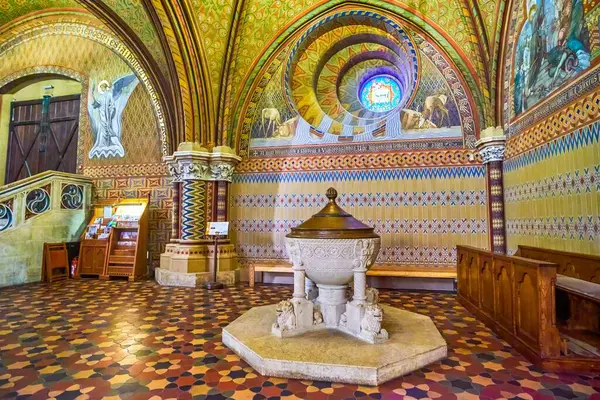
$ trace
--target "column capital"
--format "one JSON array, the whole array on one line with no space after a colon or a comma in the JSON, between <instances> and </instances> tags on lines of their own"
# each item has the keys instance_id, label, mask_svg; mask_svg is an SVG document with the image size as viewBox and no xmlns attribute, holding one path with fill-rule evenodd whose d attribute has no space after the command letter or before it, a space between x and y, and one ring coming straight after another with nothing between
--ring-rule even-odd
<instances>
[{"instance_id":1,"label":"column capital","mask_svg":"<svg viewBox=\"0 0 600 400\"><path fill-rule=\"evenodd\" d=\"M231 182L235 167L241 160L241 157L235 154L235 151L229 147L225 146L219 146L214 148L210 158L210 166L211 176L210 180Z\"/></svg>"},{"instance_id":2,"label":"column capital","mask_svg":"<svg viewBox=\"0 0 600 400\"><path fill-rule=\"evenodd\" d=\"M178 149L172 155L163 157L163 161L167 163L170 174L176 182L188 180L219 181L231 181L235 166L241 161L241 157L237 156L231 148L224 146L215 147L212 152L196 143L190 142L184 142L179 144Z\"/></svg>"},{"instance_id":3,"label":"column capital","mask_svg":"<svg viewBox=\"0 0 600 400\"><path fill-rule=\"evenodd\" d=\"M483 160L484 164L494 161L503 161L506 144L506 137L501 127L490 127L481 132L481 138L476 142L476 146Z\"/></svg>"}]
</instances>

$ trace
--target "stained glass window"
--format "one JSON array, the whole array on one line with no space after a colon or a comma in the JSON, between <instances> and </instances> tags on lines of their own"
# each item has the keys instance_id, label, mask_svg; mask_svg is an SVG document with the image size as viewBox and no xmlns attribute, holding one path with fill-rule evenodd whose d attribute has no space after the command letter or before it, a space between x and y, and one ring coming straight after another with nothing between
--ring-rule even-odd
<instances>
[{"instance_id":1,"label":"stained glass window","mask_svg":"<svg viewBox=\"0 0 600 400\"><path fill-rule=\"evenodd\" d=\"M367 109L374 112L386 112L391 110L399 105L401 98L401 90L397 81L390 76L384 75L378 75L369 79L362 87L359 94L359 99L362 105Z\"/></svg>"}]
</instances>

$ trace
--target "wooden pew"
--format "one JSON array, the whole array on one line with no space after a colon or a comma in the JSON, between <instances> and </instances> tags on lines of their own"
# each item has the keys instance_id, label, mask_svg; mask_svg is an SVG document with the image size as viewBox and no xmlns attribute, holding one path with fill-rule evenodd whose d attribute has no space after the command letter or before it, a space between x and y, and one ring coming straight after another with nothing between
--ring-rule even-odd
<instances>
[{"instance_id":1,"label":"wooden pew","mask_svg":"<svg viewBox=\"0 0 600 400\"><path fill-rule=\"evenodd\" d=\"M557 312L561 315L567 315L566 330L581 331L582 335L595 342L597 348L600 344L600 297L600 257L591 255L539 248L528 246L519 246L517 252L520 256L552 262L558 265L556 287L560 292L564 292L566 296L559 296L559 300L566 299L558 302ZM584 332L595 333L591 335Z\"/></svg>"},{"instance_id":2,"label":"wooden pew","mask_svg":"<svg viewBox=\"0 0 600 400\"><path fill-rule=\"evenodd\" d=\"M457 246L458 294L459 302L525 356L535 362L560 356L561 341L554 316L554 287L557 265L553 263L497 254L467 246Z\"/></svg>"},{"instance_id":3,"label":"wooden pew","mask_svg":"<svg viewBox=\"0 0 600 400\"><path fill-rule=\"evenodd\" d=\"M516 256L506 256L467 246L457 246L458 298L460 303L532 362L546 370L567 372L580 371L600 371L600 363L598 358L589 358L564 354L564 345L557 326L556 313L556 287L558 264L543 260L538 260Z\"/></svg>"},{"instance_id":4,"label":"wooden pew","mask_svg":"<svg viewBox=\"0 0 600 400\"><path fill-rule=\"evenodd\" d=\"M519 245L516 255L523 257L546 261L554 263L558 265L557 274L568 276L590 282L600 283L600 256L595 256L577 253L539 248Z\"/></svg>"},{"instance_id":5,"label":"wooden pew","mask_svg":"<svg viewBox=\"0 0 600 400\"><path fill-rule=\"evenodd\" d=\"M367 276L386 277L401 277L424 278L437 278L456 279L457 275L455 266L444 266L438 267L384 264L376 264L367 272ZM248 263L249 283L250 288L255 286L255 272L261 273L265 272L284 273L293 274L290 262L282 260L253 260Z\"/></svg>"}]
</instances>

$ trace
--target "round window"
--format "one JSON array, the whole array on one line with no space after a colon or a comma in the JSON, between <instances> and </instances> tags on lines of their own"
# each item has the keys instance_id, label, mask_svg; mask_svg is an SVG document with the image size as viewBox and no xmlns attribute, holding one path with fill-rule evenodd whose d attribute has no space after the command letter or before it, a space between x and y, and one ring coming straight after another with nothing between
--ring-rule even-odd
<instances>
[{"instance_id":1,"label":"round window","mask_svg":"<svg viewBox=\"0 0 600 400\"><path fill-rule=\"evenodd\" d=\"M399 84L393 77L386 75L377 75L367 80L360 89L359 95L359 99L362 105L367 109L374 112L386 112L391 110L398 106L401 100L401 90Z\"/></svg>"}]
</instances>

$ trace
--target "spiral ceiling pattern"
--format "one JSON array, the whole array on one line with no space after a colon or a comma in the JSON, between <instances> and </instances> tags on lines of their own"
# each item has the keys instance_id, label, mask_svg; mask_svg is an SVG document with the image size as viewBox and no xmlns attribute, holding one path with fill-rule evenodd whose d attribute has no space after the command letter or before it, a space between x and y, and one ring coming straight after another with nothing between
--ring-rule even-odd
<instances>
[{"instance_id":1,"label":"spiral ceiling pattern","mask_svg":"<svg viewBox=\"0 0 600 400\"><path fill-rule=\"evenodd\" d=\"M298 40L289 55L284 78L288 103L312 129L310 133L322 137L327 136L332 141L362 136L373 139L386 124L396 124L399 132L399 111L408 104L415 93L419 78L419 59L413 39L399 24L385 17L372 12L350 11L331 15L310 26Z\"/></svg>"}]
</instances>

